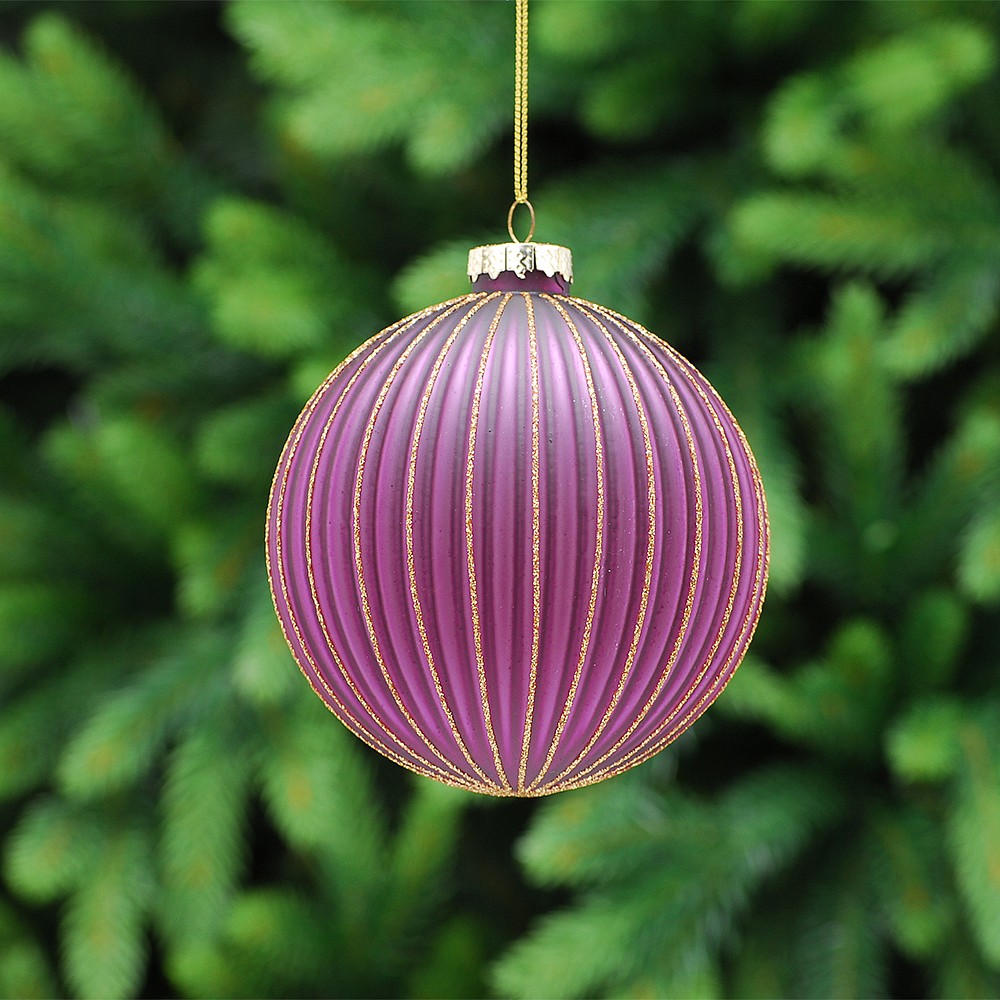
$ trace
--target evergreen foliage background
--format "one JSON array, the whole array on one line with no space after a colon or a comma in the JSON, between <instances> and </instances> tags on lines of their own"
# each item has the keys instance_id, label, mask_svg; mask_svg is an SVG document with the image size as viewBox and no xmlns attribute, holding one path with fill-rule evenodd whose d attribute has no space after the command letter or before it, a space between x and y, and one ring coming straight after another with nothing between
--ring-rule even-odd
<instances>
[{"instance_id":1,"label":"evergreen foliage background","mask_svg":"<svg viewBox=\"0 0 1000 1000\"><path fill-rule=\"evenodd\" d=\"M263 573L262 524L270 476L284 437L307 394L349 349L399 316L463 290L465 249L502 238L509 188L513 5L495 2L5 3L0 16L0 997L998 997L1000 985L1000 4L951 2L534 2L532 11L531 188L541 239L573 247L580 295L619 309L665 336L710 375L744 426L763 467L774 538L772 586L752 654L715 709L675 746L624 778L541 802L491 803L405 775L348 737L298 676L276 626Z\"/></svg>"}]
</instances>

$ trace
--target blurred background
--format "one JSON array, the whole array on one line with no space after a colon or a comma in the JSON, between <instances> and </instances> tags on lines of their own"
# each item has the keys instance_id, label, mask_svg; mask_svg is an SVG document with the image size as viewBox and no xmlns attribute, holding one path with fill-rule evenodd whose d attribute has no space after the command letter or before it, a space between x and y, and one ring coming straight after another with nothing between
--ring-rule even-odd
<instances>
[{"instance_id":1,"label":"blurred background","mask_svg":"<svg viewBox=\"0 0 1000 1000\"><path fill-rule=\"evenodd\" d=\"M276 626L264 573L262 530L271 475L286 433L311 390L350 349L403 314L463 291L466 249L502 239L511 192L512 2L6 2L0 20L0 997L528 997L533 998L998 997L1000 986L1000 4L934 1L532 2L530 183L540 239L573 247L579 295L618 309L655 330L706 371L744 426L764 472L773 533L772 584L752 654L713 711L664 754L615 781L537 802L483 800L404 773L347 735L300 678Z\"/></svg>"}]
</instances>

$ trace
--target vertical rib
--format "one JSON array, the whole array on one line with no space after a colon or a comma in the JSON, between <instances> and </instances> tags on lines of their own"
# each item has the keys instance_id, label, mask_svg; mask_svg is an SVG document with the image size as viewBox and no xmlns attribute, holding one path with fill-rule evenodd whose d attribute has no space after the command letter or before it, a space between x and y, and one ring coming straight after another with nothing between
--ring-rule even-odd
<instances>
[{"instance_id":1,"label":"vertical rib","mask_svg":"<svg viewBox=\"0 0 1000 1000\"><path fill-rule=\"evenodd\" d=\"M466 761L485 784L493 784L471 756L455 720L443 689L427 634L417 582L414 549L414 502L417 456L428 405L437 382L440 371L455 341L468 322L482 306L498 297L500 293L495 293L478 301L451 332L436 359L419 403L408 460L405 511L405 538L407 569L411 602L414 612L419 636L435 689L457 745Z\"/></svg>"},{"instance_id":2,"label":"vertical rib","mask_svg":"<svg viewBox=\"0 0 1000 1000\"><path fill-rule=\"evenodd\" d=\"M539 445L540 408L539 399L539 371L536 326L531 294L522 293L526 311L529 337L529 365L531 409L532 575L532 638L529 669L528 692L518 782L518 789L524 791L532 726L540 641L541 589L540 568L540 513L539 490L540 468Z\"/></svg>"},{"instance_id":3,"label":"vertical rib","mask_svg":"<svg viewBox=\"0 0 1000 1000\"><path fill-rule=\"evenodd\" d=\"M657 491L654 471L652 446L648 421L644 406L633 375L618 345L605 326L597 318L590 317L607 341L619 363L630 391L642 432L646 480L647 502L647 548L643 576L643 583L630 647L611 701L588 742L569 765L560 772L549 784L557 784L575 769L596 744L605 730L619 702L631 674L645 622L651 588L656 538L656 513Z\"/></svg>"},{"instance_id":4,"label":"vertical rib","mask_svg":"<svg viewBox=\"0 0 1000 1000\"><path fill-rule=\"evenodd\" d=\"M507 293L500 302L489 328L479 364L471 409L466 470L465 509L468 584L476 660L484 722L498 778L506 793L511 791L510 783L505 773L494 731L489 701L479 610L477 574L473 528L473 487L477 431L487 363L499 323L505 308L512 297L512 293Z\"/></svg>"},{"instance_id":5,"label":"vertical rib","mask_svg":"<svg viewBox=\"0 0 1000 1000\"><path fill-rule=\"evenodd\" d=\"M604 521L605 511L603 443L598 402L588 355L576 325L560 302L544 293L542 298L552 304L562 317L571 333L582 362L595 436L596 494L596 526L591 586L586 616L576 667L561 715L558 721L543 765L529 786L532 790L539 785L549 770L559 746L575 700L584 665L588 654L600 583L603 554Z\"/></svg>"}]
</instances>

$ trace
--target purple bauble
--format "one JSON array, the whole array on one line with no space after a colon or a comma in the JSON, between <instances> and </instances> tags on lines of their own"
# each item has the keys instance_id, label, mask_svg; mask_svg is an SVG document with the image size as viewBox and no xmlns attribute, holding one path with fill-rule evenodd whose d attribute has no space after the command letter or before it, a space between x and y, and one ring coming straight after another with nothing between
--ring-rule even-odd
<instances>
[{"instance_id":1,"label":"purple bauble","mask_svg":"<svg viewBox=\"0 0 1000 1000\"><path fill-rule=\"evenodd\" d=\"M347 358L313 395L290 434L276 472L268 515L268 566L276 608L292 653L314 689L344 724L370 746L403 766L446 783L491 795L535 796L589 784L646 761L688 728L722 691L747 650L760 612L768 571L768 526L760 475L742 432L712 386L677 352L636 324L606 308L564 294L569 276L519 268L478 276L473 293L414 314L378 334Z\"/></svg>"}]
</instances>

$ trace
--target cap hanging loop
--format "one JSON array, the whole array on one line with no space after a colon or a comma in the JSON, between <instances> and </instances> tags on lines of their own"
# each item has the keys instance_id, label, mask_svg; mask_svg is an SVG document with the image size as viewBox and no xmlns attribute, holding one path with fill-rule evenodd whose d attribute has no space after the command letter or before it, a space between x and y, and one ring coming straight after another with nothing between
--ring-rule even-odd
<instances>
[{"instance_id":1,"label":"cap hanging loop","mask_svg":"<svg viewBox=\"0 0 1000 1000\"><path fill-rule=\"evenodd\" d=\"M507 224L508 232L513 243L530 243L534 234L536 222L535 212L530 201L525 198L524 200L515 200L511 205L508 213ZM525 239L521 240L515 235L514 228L514 215L518 205L523 205L528 209L530 220L530 227L527 235Z\"/></svg>"},{"instance_id":2,"label":"cap hanging loop","mask_svg":"<svg viewBox=\"0 0 1000 1000\"><path fill-rule=\"evenodd\" d=\"M531 243L536 223L534 208L528 198L527 158L528 80L528 0L516 0L514 100L514 200L508 212L507 229L513 243ZM527 236L523 241L518 239L514 232L514 217L516 209L519 204L526 205L530 215L530 228Z\"/></svg>"}]
</instances>

